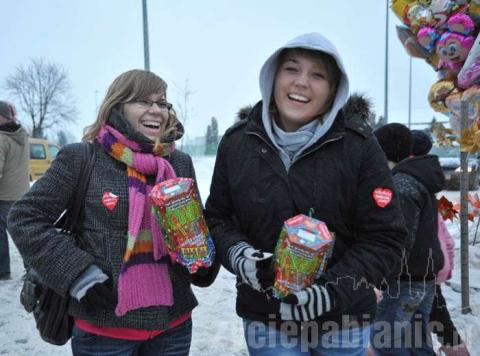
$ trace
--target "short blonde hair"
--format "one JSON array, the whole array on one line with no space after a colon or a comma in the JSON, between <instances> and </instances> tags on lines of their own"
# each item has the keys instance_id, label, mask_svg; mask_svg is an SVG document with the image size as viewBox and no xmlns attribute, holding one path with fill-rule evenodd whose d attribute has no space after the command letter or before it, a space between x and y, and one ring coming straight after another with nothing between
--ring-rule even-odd
<instances>
[{"instance_id":1,"label":"short blonde hair","mask_svg":"<svg viewBox=\"0 0 480 356\"><path fill-rule=\"evenodd\" d=\"M86 128L85 133L83 137L83 141L94 141L101 128L107 121L111 113L112 109L116 109L121 110L123 104L129 102L145 98L152 94L162 93L166 93L167 87L167 83L157 75L149 71L135 69L120 74L112 83L108 89L107 93L101 105L95 122ZM171 137L176 137L177 133L178 121L175 111L171 107L165 130L162 134L162 138Z\"/></svg>"}]
</instances>

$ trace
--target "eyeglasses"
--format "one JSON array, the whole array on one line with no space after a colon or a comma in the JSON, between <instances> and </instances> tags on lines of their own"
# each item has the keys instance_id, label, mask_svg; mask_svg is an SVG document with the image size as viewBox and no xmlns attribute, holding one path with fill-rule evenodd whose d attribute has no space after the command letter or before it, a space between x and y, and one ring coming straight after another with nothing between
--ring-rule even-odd
<instances>
[{"instance_id":1,"label":"eyeglasses","mask_svg":"<svg viewBox=\"0 0 480 356\"><path fill-rule=\"evenodd\" d=\"M146 99L139 99L131 102L145 109L151 108L155 103L160 109L165 110L169 110L172 108L172 104L164 100L153 101Z\"/></svg>"}]
</instances>

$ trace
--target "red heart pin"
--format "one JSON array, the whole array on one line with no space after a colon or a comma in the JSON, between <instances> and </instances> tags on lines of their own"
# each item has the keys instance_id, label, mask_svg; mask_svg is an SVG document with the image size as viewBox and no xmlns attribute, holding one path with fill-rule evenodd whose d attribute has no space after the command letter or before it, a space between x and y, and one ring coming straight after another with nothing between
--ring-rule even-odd
<instances>
[{"instance_id":1,"label":"red heart pin","mask_svg":"<svg viewBox=\"0 0 480 356\"><path fill-rule=\"evenodd\" d=\"M373 192L373 197L377 205L382 208L386 207L391 201L392 199L393 194L391 189L385 188L376 188Z\"/></svg>"},{"instance_id":2,"label":"red heart pin","mask_svg":"<svg viewBox=\"0 0 480 356\"><path fill-rule=\"evenodd\" d=\"M116 195L110 192L105 192L102 198L102 202L105 207L109 210L112 211L116 206L119 200L119 197Z\"/></svg>"}]
</instances>

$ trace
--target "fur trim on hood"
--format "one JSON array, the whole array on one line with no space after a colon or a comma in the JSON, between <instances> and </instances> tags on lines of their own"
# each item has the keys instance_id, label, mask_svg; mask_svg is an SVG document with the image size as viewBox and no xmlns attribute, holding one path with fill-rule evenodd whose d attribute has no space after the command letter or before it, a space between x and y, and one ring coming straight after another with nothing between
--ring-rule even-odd
<instances>
[{"instance_id":1,"label":"fur trim on hood","mask_svg":"<svg viewBox=\"0 0 480 356\"><path fill-rule=\"evenodd\" d=\"M347 118L351 117L355 115L360 116L364 120L368 122L372 114L371 109L373 105L371 99L365 95L360 93L353 93L348 99L346 103L343 108L343 112L345 117Z\"/></svg>"}]
</instances>

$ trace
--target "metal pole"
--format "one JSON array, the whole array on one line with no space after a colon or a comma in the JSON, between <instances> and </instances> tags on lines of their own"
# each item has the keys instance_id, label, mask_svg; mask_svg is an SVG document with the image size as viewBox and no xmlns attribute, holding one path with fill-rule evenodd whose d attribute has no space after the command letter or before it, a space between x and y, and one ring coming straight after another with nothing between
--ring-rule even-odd
<instances>
[{"instance_id":1,"label":"metal pole","mask_svg":"<svg viewBox=\"0 0 480 356\"><path fill-rule=\"evenodd\" d=\"M462 293L461 297L462 303L462 314L471 313L471 310L469 300L469 273L468 250L469 243L468 224L468 187L469 183L468 164L468 152L461 151L460 156L461 161L460 186L460 191L461 207L460 211L461 233L461 289ZM461 133L467 128L468 116L468 101L461 101Z\"/></svg>"},{"instance_id":2,"label":"metal pole","mask_svg":"<svg viewBox=\"0 0 480 356\"><path fill-rule=\"evenodd\" d=\"M148 23L147 4L147 0L142 0L143 10L143 23L144 45L144 66L145 70L149 71L150 69L149 48L148 27Z\"/></svg>"},{"instance_id":3,"label":"metal pole","mask_svg":"<svg viewBox=\"0 0 480 356\"><path fill-rule=\"evenodd\" d=\"M385 87L384 92L385 90L384 97L384 119L385 123L388 123L388 51L389 47L388 43L389 17L389 0L386 0L386 19L385 40Z\"/></svg>"},{"instance_id":4,"label":"metal pole","mask_svg":"<svg viewBox=\"0 0 480 356\"><path fill-rule=\"evenodd\" d=\"M412 92L412 58L410 55L409 60L409 91L408 110L408 127L410 130L411 126L411 110Z\"/></svg>"}]
</instances>

